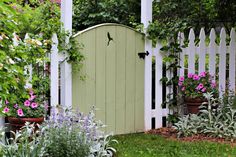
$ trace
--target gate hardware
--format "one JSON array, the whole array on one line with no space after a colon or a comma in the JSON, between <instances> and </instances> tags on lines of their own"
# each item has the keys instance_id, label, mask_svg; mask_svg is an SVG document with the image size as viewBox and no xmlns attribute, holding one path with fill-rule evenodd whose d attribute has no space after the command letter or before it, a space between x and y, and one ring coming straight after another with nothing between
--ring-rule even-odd
<instances>
[{"instance_id":1,"label":"gate hardware","mask_svg":"<svg viewBox=\"0 0 236 157\"><path fill-rule=\"evenodd\" d=\"M138 55L140 59L144 59L146 58L144 57L149 55L149 52L147 51L145 52L139 52Z\"/></svg>"}]
</instances>

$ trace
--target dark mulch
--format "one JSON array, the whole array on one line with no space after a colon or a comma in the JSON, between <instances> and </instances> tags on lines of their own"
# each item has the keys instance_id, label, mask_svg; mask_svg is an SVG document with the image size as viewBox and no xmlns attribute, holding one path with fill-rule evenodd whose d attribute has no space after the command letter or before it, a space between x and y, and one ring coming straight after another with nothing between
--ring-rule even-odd
<instances>
[{"instance_id":1,"label":"dark mulch","mask_svg":"<svg viewBox=\"0 0 236 157\"><path fill-rule=\"evenodd\" d=\"M147 131L146 134L154 134L159 135L172 140L176 140L180 141L191 142L205 141L212 142L222 143L229 144L232 146L236 146L236 140L234 140L234 141L222 138L216 138L207 136L203 134L199 134L188 137L184 137L178 138L177 135L177 131L173 128L169 128L165 127L163 128L155 129Z\"/></svg>"}]
</instances>

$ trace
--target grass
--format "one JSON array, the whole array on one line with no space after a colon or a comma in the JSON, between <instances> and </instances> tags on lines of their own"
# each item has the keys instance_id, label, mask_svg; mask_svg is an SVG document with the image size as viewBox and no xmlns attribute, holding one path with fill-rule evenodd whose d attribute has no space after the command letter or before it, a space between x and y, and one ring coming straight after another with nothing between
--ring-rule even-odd
<instances>
[{"instance_id":1,"label":"grass","mask_svg":"<svg viewBox=\"0 0 236 157\"><path fill-rule=\"evenodd\" d=\"M112 145L116 148L117 152L117 153L116 157L235 157L236 155L236 147L232 147L229 145L210 142L185 142L170 140L164 138L157 135L151 135L140 133L139 134L135 134L121 135L113 137L120 143Z\"/></svg>"}]
</instances>

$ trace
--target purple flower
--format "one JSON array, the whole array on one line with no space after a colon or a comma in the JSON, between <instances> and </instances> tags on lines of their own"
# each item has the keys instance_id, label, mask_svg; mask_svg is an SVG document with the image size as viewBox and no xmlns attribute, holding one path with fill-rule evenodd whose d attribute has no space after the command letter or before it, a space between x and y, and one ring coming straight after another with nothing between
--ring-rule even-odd
<instances>
[{"instance_id":1,"label":"purple flower","mask_svg":"<svg viewBox=\"0 0 236 157\"><path fill-rule=\"evenodd\" d=\"M36 97L36 95L30 95L32 96L28 99L31 101L35 99Z\"/></svg>"},{"instance_id":2,"label":"purple flower","mask_svg":"<svg viewBox=\"0 0 236 157\"><path fill-rule=\"evenodd\" d=\"M182 75L180 78L179 76L179 81L182 81L180 82L184 81L184 77Z\"/></svg>"},{"instance_id":3,"label":"purple flower","mask_svg":"<svg viewBox=\"0 0 236 157\"><path fill-rule=\"evenodd\" d=\"M178 84L180 86L184 85L182 84L184 83L179 81Z\"/></svg>"},{"instance_id":4,"label":"purple flower","mask_svg":"<svg viewBox=\"0 0 236 157\"><path fill-rule=\"evenodd\" d=\"M183 87L182 86L181 91L185 91L185 87Z\"/></svg>"},{"instance_id":5,"label":"purple flower","mask_svg":"<svg viewBox=\"0 0 236 157\"><path fill-rule=\"evenodd\" d=\"M213 80L212 79L211 86L212 88L216 88L216 82Z\"/></svg>"},{"instance_id":6,"label":"purple flower","mask_svg":"<svg viewBox=\"0 0 236 157\"><path fill-rule=\"evenodd\" d=\"M190 72L188 75L188 78L192 78L193 76L192 72L191 74Z\"/></svg>"},{"instance_id":7,"label":"purple flower","mask_svg":"<svg viewBox=\"0 0 236 157\"><path fill-rule=\"evenodd\" d=\"M5 107L2 112L4 113L8 113L10 109L7 107Z\"/></svg>"},{"instance_id":8,"label":"purple flower","mask_svg":"<svg viewBox=\"0 0 236 157\"><path fill-rule=\"evenodd\" d=\"M28 100L27 99L24 103L25 106L29 107L30 105L30 101Z\"/></svg>"},{"instance_id":9,"label":"purple flower","mask_svg":"<svg viewBox=\"0 0 236 157\"><path fill-rule=\"evenodd\" d=\"M23 116L24 116L23 110L22 109L18 109L17 112L18 116L22 117Z\"/></svg>"},{"instance_id":10,"label":"purple flower","mask_svg":"<svg viewBox=\"0 0 236 157\"><path fill-rule=\"evenodd\" d=\"M194 74L193 76L193 80L199 80L200 78L198 75Z\"/></svg>"},{"instance_id":11,"label":"purple flower","mask_svg":"<svg viewBox=\"0 0 236 157\"><path fill-rule=\"evenodd\" d=\"M7 100L5 100L5 104L8 105L9 103L9 101Z\"/></svg>"},{"instance_id":12,"label":"purple flower","mask_svg":"<svg viewBox=\"0 0 236 157\"><path fill-rule=\"evenodd\" d=\"M199 76L202 77L206 77L206 72L201 72Z\"/></svg>"},{"instance_id":13,"label":"purple flower","mask_svg":"<svg viewBox=\"0 0 236 157\"><path fill-rule=\"evenodd\" d=\"M33 90L30 90L29 93L31 96L34 94Z\"/></svg>"},{"instance_id":14,"label":"purple flower","mask_svg":"<svg viewBox=\"0 0 236 157\"><path fill-rule=\"evenodd\" d=\"M18 108L18 104L16 104L15 103L14 108Z\"/></svg>"},{"instance_id":15,"label":"purple flower","mask_svg":"<svg viewBox=\"0 0 236 157\"><path fill-rule=\"evenodd\" d=\"M38 107L38 104L34 102L31 104L31 106L33 109Z\"/></svg>"},{"instance_id":16,"label":"purple flower","mask_svg":"<svg viewBox=\"0 0 236 157\"><path fill-rule=\"evenodd\" d=\"M201 90L204 86L201 82L196 88L197 90Z\"/></svg>"}]
</instances>

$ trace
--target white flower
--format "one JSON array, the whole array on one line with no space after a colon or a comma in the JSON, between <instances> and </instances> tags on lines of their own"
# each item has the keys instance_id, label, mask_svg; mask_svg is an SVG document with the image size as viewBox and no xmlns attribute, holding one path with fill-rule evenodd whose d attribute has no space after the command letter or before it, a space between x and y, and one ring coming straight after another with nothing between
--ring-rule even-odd
<instances>
[{"instance_id":1,"label":"white flower","mask_svg":"<svg viewBox=\"0 0 236 157\"><path fill-rule=\"evenodd\" d=\"M10 57L9 59L9 63L11 64L15 64L15 63Z\"/></svg>"}]
</instances>

